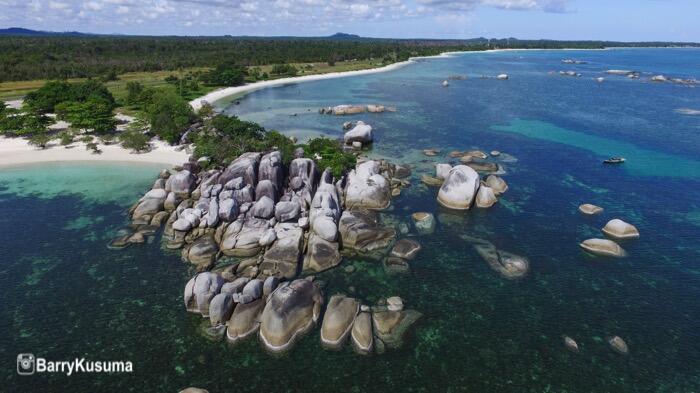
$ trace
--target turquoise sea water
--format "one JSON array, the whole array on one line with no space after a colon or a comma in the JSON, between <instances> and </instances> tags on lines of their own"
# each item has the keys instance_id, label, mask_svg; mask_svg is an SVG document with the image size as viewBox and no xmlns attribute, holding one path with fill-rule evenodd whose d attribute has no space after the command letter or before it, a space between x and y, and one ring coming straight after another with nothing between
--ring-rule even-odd
<instances>
[{"instance_id":1,"label":"turquoise sea water","mask_svg":"<svg viewBox=\"0 0 700 393\"><path fill-rule=\"evenodd\" d=\"M317 330L307 336L287 355L270 357L253 338L237 346L208 341L198 333L201 319L184 311L180 294L191 272L178 254L162 250L159 241L120 251L106 250L105 243L127 222L125 209L150 186L159 169L153 166L71 164L0 169L0 232L0 325L1 391L174 391L193 384L217 392L229 391L602 392L700 392L700 304L700 117L675 112L681 108L700 109L700 88L647 82L651 75L700 78L700 49L628 49L599 51L546 51L479 53L424 60L392 72L290 85L253 92L225 110L301 138L321 134L340 137L344 120L363 120L375 127L375 144L368 154L413 166L412 183L383 215L385 220L409 222L412 211L433 211L439 224L434 235L414 236L424 247L406 275L387 275L379 262L346 259L340 268L318 275L327 282L326 295L344 291L370 303L387 296L400 295L408 307L425 315L409 332L402 348L381 355L357 356L349 347L336 352L322 349ZM437 207L436 190L420 185L420 174L431 173L435 162L450 162L449 157L424 157L421 149L503 151L502 162L510 189L492 209L456 214ZM16 376L15 355L24 352L58 360L84 356L96 360L132 360L136 371L131 375ZM621 218L639 227L641 239L622 243L629 255L626 259L598 259L583 254L577 244L588 237L601 237L600 228L611 218ZM522 281L503 280L463 239L464 235L486 239L502 249L529 257L531 271ZM378 103L397 107L398 112L340 117L318 115L318 107L342 104ZM630 354L624 357L610 350L604 339L619 334L630 346ZM639 81L601 74L606 69L633 69L642 73ZM593 203L606 208L601 216L585 217L576 212L580 203ZM624 155L629 162L613 168L600 163L610 155ZM562 334L574 338L582 349L577 355L564 349ZM584 76L574 79L549 72L574 69ZM443 88L439 84L450 75L468 76ZM564 65L559 60L572 57L589 62L582 65ZM484 77L506 72L512 77L507 82ZM347 264L357 267L352 274L342 270ZM605 75L603 84L593 79Z\"/></svg>"}]
</instances>

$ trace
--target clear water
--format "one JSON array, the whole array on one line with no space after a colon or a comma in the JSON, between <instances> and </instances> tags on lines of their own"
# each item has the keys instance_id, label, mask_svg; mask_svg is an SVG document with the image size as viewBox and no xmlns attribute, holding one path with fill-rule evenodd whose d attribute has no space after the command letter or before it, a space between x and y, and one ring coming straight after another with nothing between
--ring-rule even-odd
<instances>
[{"instance_id":1,"label":"clear water","mask_svg":"<svg viewBox=\"0 0 700 393\"><path fill-rule=\"evenodd\" d=\"M328 283L326 293L347 292L368 302L399 294L408 306L425 315L410 331L402 348L366 358L347 348L335 352L321 349L317 329L284 356L269 356L254 339L235 346L206 340L199 332L201 318L185 313L180 292L191 272L175 253L162 250L158 241L120 251L107 251L105 244L126 222L125 208L150 186L159 168L112 165L85 168L85 164L0 170L1 241L0 246L0 358L5 359L0 374L8 391L174 391L193 384L214 391L299 391L642 392L700 392L700 304L700 117L677 114L679 108L700 109L700 89L643 81L653 74L681 77L700 77L700 50L687 49L640 49L596 51L547 51L483 53L425 60L393 72L291 85L253 92L225 110L300 138L322 134L340 137L342 121L362 119L374 126L376 143L369 154L414 166L412 182L384 216L388 220L408 222L412 211L435 212L439 225L434 235L416 237L424 247L407 275L386 275L378 262L346 259L343 264L357 266L350 275L340 268L318 275ZM515 158L503 163L510 189L493 209L456 214L439 209L435 200L436 190L421 185L418 178L447 157L424 157L423 148L500 150ZM16 376L14 358L22 351L54 359L84 356L94 360L127 359L135 362L133 375ZM630 257L613 260L587 257L577 246L582 239L601 236L599 229L615 216L637 225L642 238L622 244ZM506 281L488 267L462 236L484 237L501 248L530 258L532 272L520 281ZM344 103L380 103L398 107L397 113L367 114L344 118L318 115L318 107ZM642 71L641 80L610 76L601 84L593 79L612 68ZM631 348L628 357L615 354L604 341L608 335L621 335ZM602 216L584 217L575 209L586 201L606 208ZM562 334L576 338L582 351L575 355L564 348ZM627 164L612 167L601 165L601 160L612 155L627 156ZM581 79L552 75L548 72L573 69L583 73ZM443 89L439 82L451 75L468 75ZM559 60L572 57L589 61L584 65L563 65ZM507 81L478 78L504 72L512 77Z\"/></svg>"}]
</instances>

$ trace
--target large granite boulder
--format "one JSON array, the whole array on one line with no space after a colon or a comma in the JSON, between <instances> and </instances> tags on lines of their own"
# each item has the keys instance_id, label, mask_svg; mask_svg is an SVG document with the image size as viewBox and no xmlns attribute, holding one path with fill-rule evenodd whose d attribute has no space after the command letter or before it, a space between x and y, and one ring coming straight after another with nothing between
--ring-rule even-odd
<instances>
[{"instance_id":1,"label":"large granite boulder","mask_svg":"<svg viewBox=\"0 0 700 393\"><path fill-rule=\"evenodd\" d=\"M480 179L478 173L470 167L463 165L458 165L452 169L440 188L437 199L440 204L447 208L459 210L465 210L470 208L477 193L480 183Z\"/></svg>"},{"instance_id":2,"label":"large granite boulder","mask_svg":"<svg viewBox=\"0 0 700 393\"><path fill-rule=\"evenodd\" d=\"M266 304L263 299L259 299L246 304L238 304L232 314L227 324L226 336L229 342L234 343L253 334L259 329L260 323L260 316Z\"/></svg>"},{"instance_id":3,"label":"large granite boulder","mask_svg":"<svg viewBox=\"0 0 700 393\"><path fill-rule=\"evenodd\" d=\"M166 189L177 194L189 194L195 187L197 182L197 178L191 172L186 170L183 170L178 172L174 175L168 178L166 182Z\"/></svg>"},{"instance_id":4,"label":"large granite boulder","mask_svg":"<svg viewBox=\"0 0 700 393\"><path fill-rule=\"evenodd\" d=\"M385 209L390 205L391 197L391 191L390 184L385 177L380 174L380 167L379 162L370 160L357 165L349 174L345 191L345 205L347 209Z\"/></svg>"},{"instance_id":5,"label":"large granite boulder","mask_svg":"<svg viewBox=\"0 0 700 393\"><path fill-rule=\"evenodd\" d=\"M306 158L296 158L290 163L289 174L290 183L294 178L299 178L299 186L308 189L312 194L315 190L319 176L318 170L316 164L312 159Z\"/></svg>"},{"instance_id":6,"label":"large granite boulder","mask_svg":"<svg viewBox=\"0 0 700 393\"><path fill-rule=\"evenodd\" d=\"M283 351L289 348L299 336L311 329L318 320L323 302L323 296L317 285L306 279L297 279L287 285L280 287L270 296L261 316L260 337L263 343L268 350L275 352Z\"/></svg>"},{"instance_id":7,"label":"large granite boulder","mask_svg":"<svg viewBox=\"0 0 700 393\"><path fill-rule=\"evenodd\" d=\"M387 247L395 239L396 233L395 228L381 226L378 222L376 213L368 210L347 210L343 212L339 225L339 230L342 244L344 248L352 249L361 252L366 252Z\"/></svg>"},{"instance_id":8,"label":"large granite boulder","mask_svg":"<svg viewBox=\"0 0 700 393\"><path fill-rule=\"evenodd\" d=\"M602 256L618 257L622 257L626 256L626 251L615 242L611 240L605 239L593 239L588 239L580 243L580 247L592 254Z\"/></svg>"},{"instance_id":9,"label":"large granite boulder","mask_svg":"<svg viewBox=\"0 0 700 393\"><path fill-rule=\"evenodd\" d=\"M248 152L241 155L232 162L229 165L220 176L218 182L225 185L229 181L236 178L241 177L245 184L255 186L257 183L258 168L261 160L261 153L253 152Z\"/></svg>"},{"instance_id":10,"label":"large granite boulder","mask_svg":"<svg viewBox=\"0 0 700 393\"><path fill-rule=\"evenodd\" d=\"M354 142L359 142L363 144L367 144L373 142L372 127L359 120L352 129L345 133L344 138L344 142L347 144L351 144Z\"/></svg>"},{"instance_id":11,"label":"large granite boulder","mask_svg":"<svg viewBox=\"0 0 700 393\"><path fill-rule=\"evenodd\" d=\"M214 240L212 236L202 236L196 240L187 248L183 252L183 257L203 270L210 266L216 259L219 249L217 244Z\"/></svg>"},{"instance_id":12,"label":"large granite boulder","mask_svg":"<svg viewBox=\"0 0 700 393\"><path fill-rule=\"evenodd\" d=\"M295 225L286 223L280 223L275 226L275 230L277 234L277 239L265 253L263 257L263 261L260 266L261 271L266 275L290 279L296 276L299 269L299 262L301 254L301 249L303 241L303 230Z\"/></svg>"},{"instance_id":13,"label":"large granite boulder","mask_svg":"<svg viewBox=\"0 0 700 393\"><path fill-rule=\"evenodd\" d=\"M232 198L222 200L218 205L218 213L219 219L225 222L229 222L235 220L239 213L239 206L236 200Z\"/></svg>"},{"instance_id":14,"label":"large granite boulder","mask_svg":"<svg viewBox=\"0 0 700 393\"><path fill-rule=\"evenodd\" d=\"M232 197L238 204L240 206L246 203L250 203L255 201L255 188L251 185L246 185L239 189L233 190Z\"/></svg>"},{"instance_id":15,"label":"large granite boulder","mask_svg":"<svg viewBox=\"0 0 700 393\"><path fill-rule=\"evenodd\" d=\"M496 195L499 195L504 193L507 191L508 187L507 183L500 177L496 175L489 175L486 179L486 185L491 188Z\"/></svg>"},{"instance_id":16,"label":"large granite boulder","mask_svg":"<svg viewBox=\"0 0 700 393\"><path fill-rule=\"evenodd\" d=\"M449 176L449 172L452 170L452 166L450 164L438 163L440 164L436 164L436 178L444 180L445 179Z\"/></svg>"},{"instance_id":17,"label":"large granite boulder","mask_svg":"<svg viewBox=\"0 0 700 393\"><path fill-rule=\"evenodd\" d=\"M475 200L475 203L478 208L488 208L494 205L498 200L492 188L488 187L489 186L482 185L478 190Z\"/></svg>"},{"instance_id":18,"label":"large granite boulder","mask_svg":"<svg viewBox=\"0 0 700 393\"><path fill-rule=\"evenodd\" d=\"M234 309L235 305L231 294L222 292L218 294L211 300L209 308L209 317L212 326L218 326L228 321Z\"/></svg>"},{"instance_id":19,"label":"large granite boulder","mask_svg":"<svg viewBox=\"0 0 700 393\"><path fill-rule=\"evenodd\" d=\"M254 217L262 219L267 219L271 218L274 214L275 203L272 199L267 196L263 196L254 204L251 210L250 214Z\"/></svg>"},{"instance_id":20,"label":"large granite boulder","mask_svg":"<svg viewBox=\"0 0 700 393\"><path fill-rule=\"evenodd\" d=\"M246 257L256 255L260 250L260 239L269 227L268 221L256 218L246 218L248 219L235 221L228 226L222 237L220 249L225 255L232 256Z\"/></svg>"},{"instance_id":21,"label":"large granite boulder","mask_svg":"<svg viewBox=\"0 0 700 393\"><path fill-rule=\"evenodd\" d=\"M353 326L351 334L351 339L353 346L358 353L363 354L367 354L371 352L373 348L373 338L372 319L370 313L366 312L360 312L354 320Z\"/></svg>"},{"instance_id":22,"label":"large granite boulder","mask_svg":"<svg viewBox=\"0 0 700 393\"><path fill-rule=\"evenodd\" d=\"M278 202L275 206L275 217L278 222L296 221L298 219L300 212L300 205L298 201L294 200L295 201L286 201Z\"/></svg>"},{"instance_id":23,"label":"large granite boulder","mask_svg":"<svg viewBox=\"0 0 700 393\"><path fill-rule=\"evenodd\" d=\"M312 233L308 239L307 253L304 260L303 266L303 270L306 271L320 272L336 266L341 262L342 258L339 252L339 245L335 242L330 242L313 233Z\"/></svg>"},{"instance_id":24,"label":"large granite boulder","mask_svg":"<svg viewBox=\"0 0 700 393\"><path fill-rule=\"evenodd\" d=\"M341 294L331 296L325 312L321 328L321 341L323 345L332 348L338 348L344 343L352 328L355 317L359 311L360 305L356 299L347 297Z\"/></svg>"},{"instance_id":25,"label":"large granite boulder","mask_svg":"<svg viewBox=\"0 0 700 393\"><path fill-rule=\"evenodd\" d=\"M241 292L239 296L234 296L234 300L236 300L242 304L246 304L254 301L261 298L263 293L263 281L259 279L252 279L245 285Z\"/></svg>"},{"instance_id":26,"label":"large granite boulder","mask_svg":"<svg viewBox=\"0 0 700 393\"><path fill-rule=\"evenodd\" d=\"M282 188L284 175L284 171L281 152L277 151L273 151L263 156L260 162L258 172L258 182L266 181L270 181L276 190L280 190Z\"/></svg>"},{"instance_id":27,"label":"large granite boulder","mask_svg":"<svg viewBox=\"0 0 700 393\"><path fill-rule=\"evenodd\" d=\"M377 311L373 312L372 317L375 335L388 347L393 348L399 347L402 343L403 336L407 329L423 315L415 310L405 310L403 311Z\"/></svg>"},{"instance_id":28,"label":"large granite boulder","mask_svg":"<svg viewBox=\"0 0 700 393\"><path fill-rule=\"evenodd\" d=\"M260 180L255 189L255 195L257 200L259 200L265 196L269 198L275 203L278 199L278 186L276 185L270 180L264 179L266 180Z\"/></svg>"},{"instance_id":29,"label":"large granite boulder","mask_svg":"<svg viewBox=\"0 0 700 393\"><path fill-rule=\"evenodd\" d=\"M144 197L134 210L132 214L132 219L135 220L141 218L145 216L151 216L159 212L164 209L164 202L166 197L164 194L163 198L148 198ZM147 195L152 192L148 191L150 192L145 195Z\"/></svg>"},{"instance_id":30,"label":"large granite boulder","mask_svg":"<svg viewBox=\"0 0 700 393\"><path fill-rule=\"evenodd\" d=\"M196 275L188 281L185 287L184 294L184 300L186 308L190 312L196 312L201 314L206 317L208 316L210 302L219 292L224 283L223 278L217 274L209 272L204 272Z\"/></svg>"},{"instance_id":31,"label":"large granite boulder","mask_svg":"<svg viewBox=\"0 0 700 393\"><path fill-rule=\"evenodd\" d=\"M613 238L618 239L628 239L639 238L640 234L636 227L626 222L619 219L611 219L605 226L602 230L605 234Z\"/></svg>"}]
</instances>

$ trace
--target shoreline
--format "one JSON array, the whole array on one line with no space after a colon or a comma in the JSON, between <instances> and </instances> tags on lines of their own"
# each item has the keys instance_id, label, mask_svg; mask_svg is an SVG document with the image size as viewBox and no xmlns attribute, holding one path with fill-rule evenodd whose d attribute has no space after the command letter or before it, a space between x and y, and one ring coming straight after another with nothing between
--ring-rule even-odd
<instances>
[{"instance_id":1,"label":"shoreline","mask_svg":"<svg viewBox=\"0 0 700 393\"><path fill-rule=\"evenodd\" d=\"M450 51L431 56L422 56L412 57L405 61L390 64L385 66L361 70L337 72L289 77L251 83L239 86L228 87L219 89L197 98L189 102L190 105L195 111L200 109L205 102L214 105L217 101L234 96L242 96L251 92L267 88L290 84L363 75L392 71L406 66L422 59L445 58L460 55L480 53L489 53L523 51L570 51L601 50L616 49L612 48L591 49L581 48L548 49L546 48L505 48L503 49L495 49L468 51Z\"/></svg>"},{"instance_id":2,"label":"shoreline","mask_svg":"<svg viewBox=\"0 0 700 393\"><path fill-rule=\"evenodd\" d=\"M39 149L31 145L24 138L12 138L0 137L0 169L33 164L57 162L120 162L154 164L160 164L169 166L180 165L188 160L189 154L184 151L176 151L175 147L161 141L152 141L153 150L143 153L134 153L115 143L110 145L98 144L101 154L94 154L87 150L83 142L74 142L69 149L55 142L50 143L46 149Z\"/></svg>"}]
</instances>

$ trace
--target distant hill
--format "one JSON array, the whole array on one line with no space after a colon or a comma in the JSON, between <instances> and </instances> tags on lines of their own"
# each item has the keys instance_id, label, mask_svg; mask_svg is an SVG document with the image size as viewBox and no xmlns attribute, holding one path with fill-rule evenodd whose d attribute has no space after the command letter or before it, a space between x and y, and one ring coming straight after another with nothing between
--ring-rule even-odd
<instances>
[{"instance_id":1,"label":"distant hill","mask_svg":"<svg viewBox=\"0 0 700 393\"><path fill-rule=\"evenodd\" d=\"M83 33L74 31L72 32L56 32L42 31L23 28L17 27L10 27L12 28L0 29L0 36L87 36L92 34Z\"/></svg>"}]
</instances>

